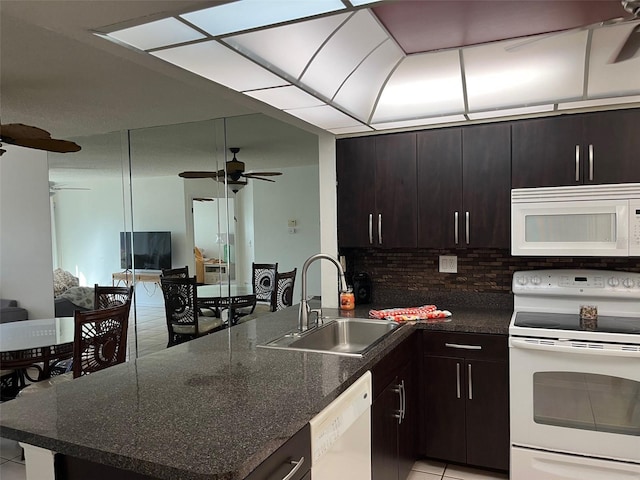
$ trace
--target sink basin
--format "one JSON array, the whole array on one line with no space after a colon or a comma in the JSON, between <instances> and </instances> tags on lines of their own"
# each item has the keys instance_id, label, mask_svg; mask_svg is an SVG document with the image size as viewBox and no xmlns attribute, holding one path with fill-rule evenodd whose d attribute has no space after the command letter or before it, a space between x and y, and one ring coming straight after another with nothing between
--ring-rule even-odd
<instances>
[{"instance_id":1,"label":"sink basin","mask_svg":"<svg viewBox=\"0 0 640 480\"><path fill-rule=\"evenodd\" d=\"M333 319L325 319L324 324L303 334L298 334L297 331L286 334L259 347L268 348L316 352L340 355L361 357L387 335L398 327L397 323L392 321L376 320L361 318L337 318Z\"/></svg>"}]
</instances>

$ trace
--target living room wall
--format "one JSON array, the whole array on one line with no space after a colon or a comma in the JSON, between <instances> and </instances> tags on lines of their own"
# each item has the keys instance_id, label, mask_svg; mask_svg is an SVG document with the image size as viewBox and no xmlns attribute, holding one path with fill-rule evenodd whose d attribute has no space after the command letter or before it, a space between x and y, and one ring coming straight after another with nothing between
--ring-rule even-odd
<instances>
[{"instance_id":1,"label":"living room wall","mask_svg":"<svg viewBox=\"0 0 640 480\"><path fill-rule=\"evenodd\" d=\"M51 318L53 314L53 268L51 252L51 222L48 189L48 170L46 152L3 144L6 153L0 157L0 246L0 297L17 300L19 305L28 311L29 318Z\"/></svg>"}]
</instances>

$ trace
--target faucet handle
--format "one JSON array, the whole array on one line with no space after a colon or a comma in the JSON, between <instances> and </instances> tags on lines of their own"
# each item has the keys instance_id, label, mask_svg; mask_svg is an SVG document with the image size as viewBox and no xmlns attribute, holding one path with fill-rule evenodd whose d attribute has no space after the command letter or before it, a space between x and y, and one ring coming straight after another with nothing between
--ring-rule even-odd
<instances>
[{"instance_id":1,"label":"faucet handle","mask_svg":"<svg viewBox=\"0 0 640 480\"><path fill-rule=\"evenodd\" d=\"M316 327L320 326L323 322L322 317L322 309L320 308L316 309L313 309L309 310L309 314L314 313L316 314Z\"/></svg>"}]
</instances>

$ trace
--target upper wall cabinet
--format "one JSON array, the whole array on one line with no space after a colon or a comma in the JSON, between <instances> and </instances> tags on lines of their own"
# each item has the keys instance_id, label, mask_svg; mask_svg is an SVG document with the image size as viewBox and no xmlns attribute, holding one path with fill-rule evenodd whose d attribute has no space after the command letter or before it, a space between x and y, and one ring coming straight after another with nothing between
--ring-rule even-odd
<instances>
[{"instance_id":1,"label":"upper wall cabinet","mask_svg":"<svg viewBox=\"0 0 640 480\"><path fill-rule=\"evenodd\" d=\"M337 140L337 169L338 191L337 199L338 217L338 239L340 247L354 247L409 248L416 247L417 231L416 218L417 212L416 201L416 133L403 133L371 137L365 137Z\"/></svg>"},{"instance_id":2,"label":"upper wall cabinet","mask_svg":"<svg viewBox=\"0 0 640 480\"><path fill-rule=\"evenodd\" d=\"M510 248L510 124L490 124L470 127L424 131L417 134L418 142L418 246L429 248L447 248L480 247Z\"/></svg>"},{"instance_id":3,"label":"upper wall cabinet","mask_svg":"<svg viewBox=\"0 0 640 480\"><path fill-rule=\"evenodd\" d=\"M640 109L601 112L527 120L514 122L512 128L512 188L595 184L640 182L640 136L637 129L640 122Z\"/></svg>"}]
</instances>

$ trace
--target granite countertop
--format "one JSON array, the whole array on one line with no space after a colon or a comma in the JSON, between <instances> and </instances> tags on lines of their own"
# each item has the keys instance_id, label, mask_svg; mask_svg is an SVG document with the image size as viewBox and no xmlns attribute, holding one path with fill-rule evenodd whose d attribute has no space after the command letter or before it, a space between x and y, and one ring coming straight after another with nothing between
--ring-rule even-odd
<instances>
[{"instance_id":1,"label":"granite countertop","mask_svg":"<svg viewBox=\"0 0 640 480\"><path fill-rule=\"evenodd\" d=\"M415 328L506 334L511 313L508 309L449 308L453 314L449 323L402 325L362 358L256 348L297 326L297 305L213 334L108 369L4 404L0 410L0 436L16 440L69 455L163 479L193 479L230 480L243 479L358 378L413 332ZM388 308L381 305L356 308L355 315L367 317L369 308ZM336 309L324 309L325 315L339 315Z\"/></svg>"}]
</instances>

